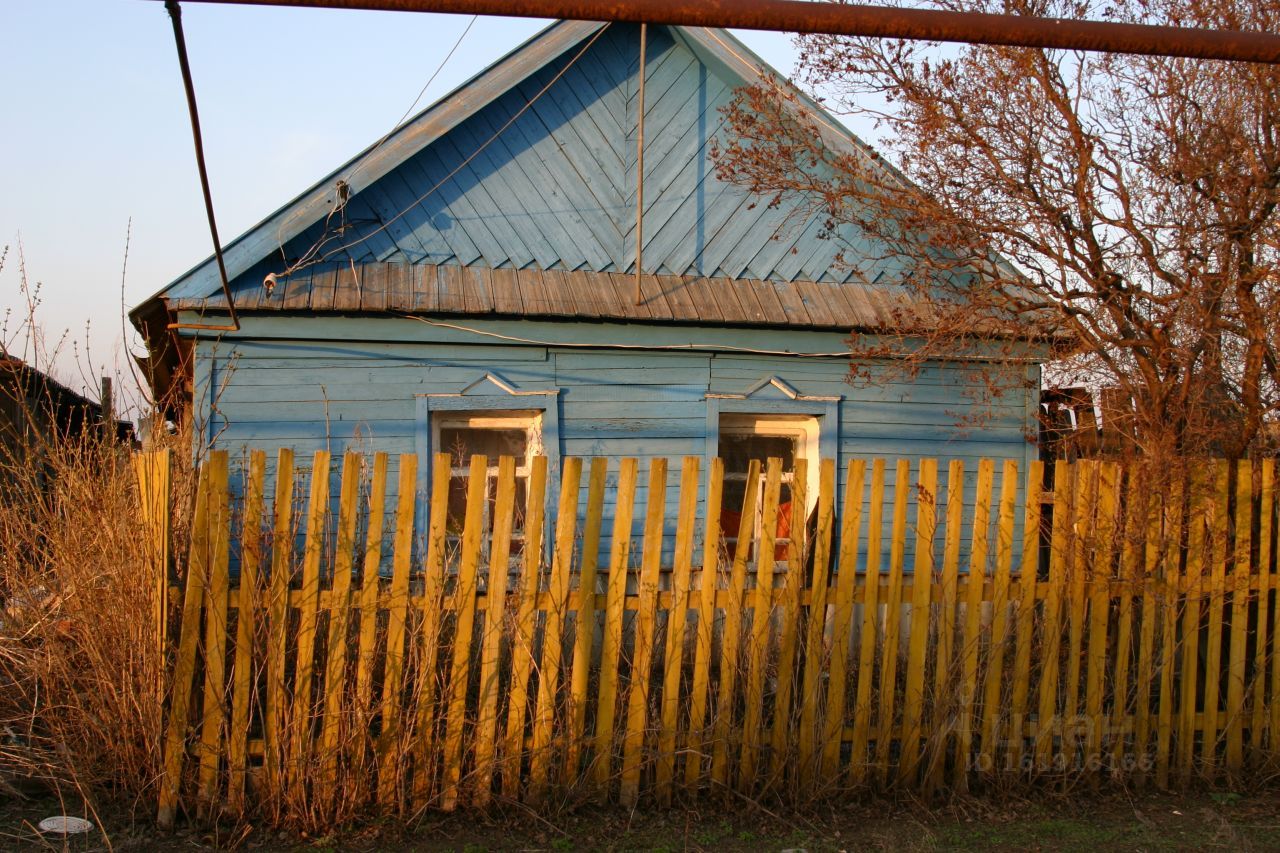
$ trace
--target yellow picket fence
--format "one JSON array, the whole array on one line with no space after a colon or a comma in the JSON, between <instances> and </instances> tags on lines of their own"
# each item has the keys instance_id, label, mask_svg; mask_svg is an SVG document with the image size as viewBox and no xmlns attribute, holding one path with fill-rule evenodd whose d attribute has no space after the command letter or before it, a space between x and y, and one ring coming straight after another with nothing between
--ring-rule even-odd
<instances>
[{"instance_id":1,"label":"yellow picket fence","mask_svg":"<svg viewBox=\"0 0 1280 853\"><path fill-rule=\"evenodd\" d=\"M805 501L806 477L791 478L790 526L778 524L783 474L779 460L751 464L740 519L732 553L722 533L723 465L686 457L674 484L663 458L648 462L646 506L635 507L641 472L637 460L565 459L554 506L549 508L546 459L535 459L527 480L522 547L512 554L517 485L514 460L502 458L492 488L482 456L472 459L461 526L447 516L452 462L445 454L431 461L432 502L417 501L417 457L399 457L396 484L388 484L389 457L345 456L334 502L329 453L316 453L304 484L289 450L279 451L269 500L266 457L255 451L232 477L226 453L214 453L202 467L184 573L165 736L159 819L171 823L179 806L211 815L282 797L321 813L334 798L395 814L570 795L663 803L709 790L810 797L864 787L930 790L1024 780L1115 776L1167 786L1198 776L1237 775L1280 759L1280 654L1276 654L1274 461L1195 464L1189 479L1162 489L1108 462L1056 463L1049 494L1043 466L981 461L966 491L964 463L950 461L941 494L937 460L849 461L838 518L836 465L820 462L817 501ZM663 541L669 505L678 507L673 543Z\"/></svg>"}]
</instances>

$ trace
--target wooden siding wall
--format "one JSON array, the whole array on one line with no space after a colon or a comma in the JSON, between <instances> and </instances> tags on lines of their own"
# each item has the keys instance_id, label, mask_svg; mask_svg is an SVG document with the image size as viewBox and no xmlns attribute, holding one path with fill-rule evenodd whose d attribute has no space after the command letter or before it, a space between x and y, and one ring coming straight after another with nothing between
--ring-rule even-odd
<instances>
[{"instance_id":1,"label":"wooden siding wall","mask_svg":"<svg viewBox=\"0 0 1280 853\"><path fill-rule=\"evenodd\" d=\"M869 388L846 384L847 359L715 352L683 352L455 343L469 338L405 319L271 317L246 319L245 339L202 342L198 348L196 412L210 414L198 426L211 446L236 452L291 446L302 460L315 450L401 453L421 452L416 394L459 392L490 372L523 391L558 391L560 455L647 459L707 454L707 394L742 394L761 379L776 375L802 395L838 397L837 469L843 473L845 459L947 456L973 462L980 458L1012 458L1025 466L1035 455L1026 440L1036 400L1028 391L1012 391L981 428L965 432L955 427L957 418L973 412L963 371L953 367L930 367L912 382L894 381ZM469 323L495 334L542 340L585 338L655 346L679 340L728 341L772 351L834 352L843 348L843 335L752 331L749 340L725 330L507 322ZM969 464L964 493L972 500L976 464ZM892 489L896 474L891 466L887 482ZM513 396L511 409L526 405Z\"/></svg>"}]
</instances>

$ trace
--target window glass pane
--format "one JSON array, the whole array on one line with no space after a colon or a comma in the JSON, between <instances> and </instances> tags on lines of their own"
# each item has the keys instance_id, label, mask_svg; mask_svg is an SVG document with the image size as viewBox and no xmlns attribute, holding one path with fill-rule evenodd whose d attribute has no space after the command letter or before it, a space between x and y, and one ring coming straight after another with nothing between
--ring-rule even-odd
<instances>
[{"instance_id":1,"label":"window glass pane","mask_svg":"<svg viewBox=\"0 0 1280 853\"><path fill-rule=\"evenodd\" d=\"M515 485L514 506L513 534L510 552L511 557L515 557L523 553L528 484L526 478L517 477Z\"/></svg>"},{"instance_id":2,"label":"window glass pane","mask_svg":"<svg viewBox=\"0 0 1280 853\"><path fill-rule=\"evenodd\" d=\"M440 450L452 454L454 467L465 466L472 455L483 454L490 460L490 464L496 464L499 456L508 455L523 461L526 454L528 438L525 430L442 426L440 430Z\"/></svg>"},{"instance_id":3,"label":"window glass pane","mask_svg":"<svg viewBox=\"0 0 1280 853\"><path fill-rule=\"evenodd\" d=\"M514 484L513 503L513 520L512 529L517 532L523 530L526 500L527 481L523 476L516 476ZM488 501L489 505L489 518L496 520L499 479L496 474L489 477Z\"/></svg>"},{"instance_id":4,"label":"window glass pane","mask_svg":"<svg viewBox=\"0 0 1280 853\"><path fill-rule=\"evenodd\" d=\"M783 469L788 470L793 467L795 452L795 439L788 436L779 436L727 433L722 431L720 436L719 455L724 460L726 473L746 473L750 461L759 460L763 466L767 458L780 457L783 463Z\"/></svg>"},{"instance_id":5,"label":"window glass pane","mask_svg":"<svg viewBox=\"0 0 1280 853\"><path fill-rule=\"evenodd\" d=\"M443 419L438 426L436 451L450 454L453 471L448 492L447 525L448 545L452 559L456 559L465 525L470 462L473 456L486 456L488 472L485 477L481 562L488 565L497 502L499 460L503 456L515 457L516 473L510 554L512 560L519 558L524 549L527 498L528 454L535 449L536 434L531 429L533 421L499 413Z\"/></svg>"},{"instance_id":6,"label":"window glass pane","mask_svg":"<svg viewBox=\"0 0 1280 853\"><path fill-rule=\"evenodd\" d=\"M728 544L734 548L741 519L741 510L747 490L754 489L757 501L755 530L753 536L758 535L763 505L764 467L768 458L781 458L784 482L780 484L779 504L775 535L779 541L775 548L775 560L785 559L787 548L785 541L790 532L791 490L789 471L794 468L798 437L793 435L769 435L735 432L730 428L720 432L719 454L725 463L726 476L721 517L721 530ZM752 461L759 461L761 466L760 480L748 484L745 475ZM750 560L753 547L749 546L747 555Z\"/></svg>"},{"instance_id":7,"label":"window glass pane","mask_svg":"<svg viewBox=\"0 0 1280 853\"><path fill-rule=\"evenodd\" d=\"M726 480L723 487L722 506L725 510L732 510L735 516L739 515L744 502L747 485L745 479ZM736 524L731 528L736 536Z\"/></svg>"},{"instance_id":8,"label":"window glass pane","mask_svg":"<svg viewBox=\"0 0 1280 853\"><path fill-rule=\"evenodd\" d=\"M465 521L468 486L466 477L455 476L450 479L449 486L447 523L446 527L449 535L454 536L461 535Z\"/></svg>"}]
</instances>

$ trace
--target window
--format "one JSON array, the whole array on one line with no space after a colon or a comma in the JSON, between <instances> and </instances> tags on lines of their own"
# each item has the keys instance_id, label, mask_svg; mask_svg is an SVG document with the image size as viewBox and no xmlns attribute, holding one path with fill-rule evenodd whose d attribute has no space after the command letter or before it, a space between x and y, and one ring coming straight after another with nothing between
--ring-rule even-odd
<instances>
[{"instance_id":1,"label":"window","mask_svg":"<svg viewBox=\"0 0 1280 853\"><path fill-rule=\"evenodd\" d=\"M500 456L514 456L516 464L515 513L511 545L512 559L522 554L526 533L524 521L527 503L528 481L532 457L541 453L541 413L512 411L444 412L433 420L433 444L437 451L447 453L452 457L446 528L450 550L459 546L465 519L472 456L481 455L487 457L483 530L490 530L496 503L497 482ZM489 539L483 539L487 551Z\"/></svg>"},{"instance_id":2,"label":"window","mask_svg":"<svg viewBox=\"0 0 1280 853\"><path fill-rule=\"evenodd\" d=\"M498 458L509 453L517 458L516 501L512 548L513 560L524 551L528 484L533 457L546 455L548 472L559 473L559 389L539 390L520 388L492 371L476 377L456 390L416 395L415 445L419 458L419 491L432 501L431 460L435 453L449 453L453 457L447 512L449 537L455 554L465 517L465 503L471 456L482 453L489 459L485 480L485 526L489 529L496 502ZM546 506L557 506L558 492L555 474L548 477ZM426 538L428 513L417 513L418 537ZM481 559L487 564L489 537L484 537L486 551Z\"/></svg>"},{"instance_id":3,"label":"window","mask_svg":"<svg viewBox=\"0 0 1280 853\"><path fill-rule=\"evenodd\" d=\"M741 522L741 509L748 489L757 490L755 535L759 536L763 507L764 467L768 458L781 458L783 470L776 527L775 560L786 560L793 509L792 502L796 460L813 461L806 468L806 514L816 503L817 468L819 427L817 418L761 414L722 414L720 418L718 455L724 460L725 474L721 527L731 554L735 546ZM752 460L760 460L761 476L753 483L748 481L748 469Z\"/></svg>"}]
</instances>

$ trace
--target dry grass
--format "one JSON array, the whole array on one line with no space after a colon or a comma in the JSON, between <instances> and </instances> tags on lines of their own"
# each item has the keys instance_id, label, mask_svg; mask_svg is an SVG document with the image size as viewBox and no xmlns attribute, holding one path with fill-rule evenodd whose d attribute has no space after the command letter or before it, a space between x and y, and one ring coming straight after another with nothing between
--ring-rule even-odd
<instances>
[{"instance_id":1,"label":"dry grass","mask_svg":"<svg viewBox=\"0 0 1280 853\"><path fill-rule=\"evenodd\" d=\"M151 809L158 768L163 696L163 658L157 654L156 581L146 540L139 532L139 497L129 449L96 433L85 437L29 440L17 452L0 456L0 657L0 784L10 795L46 788L67 799L83 797L90 812L102 804Z\"/></svg>"}]
</instances>

